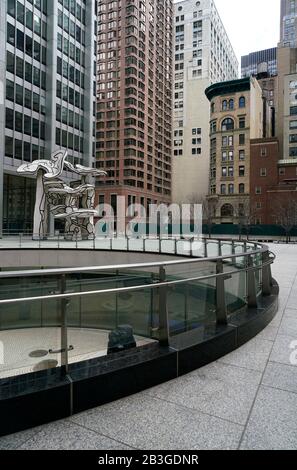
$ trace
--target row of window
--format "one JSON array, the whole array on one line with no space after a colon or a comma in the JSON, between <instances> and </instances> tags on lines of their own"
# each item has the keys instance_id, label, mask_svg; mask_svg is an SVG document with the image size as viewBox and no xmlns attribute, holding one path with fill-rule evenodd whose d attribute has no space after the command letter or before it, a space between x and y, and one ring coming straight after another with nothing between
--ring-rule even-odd
<instances>
[{"instance_id":1,"label":"row of window","mask_svg":"<svg viewBox=\"0 0 297 470\"><path fill-rule=\"evenodd\" d=\"M6 107L6 123L5 121L6 128L22 133L27 134L25 135L36 137L34 138L45 140L45 123L28 115L22 113Z\"/></svg>"},{"instance_id":2,"label":"row of window","mask_svg":"<svg viewBox=\"0 0 297 470\"><path fill-rule=\"evenodd\" d=\"M224 100L222 101L222 105L221 107L222 111L233 110L235 109L235 103L234 99L229 99L231 100ZM246 100L243 96L239 98L238 103L238 107L241 108L245 108L246 104ZM211 105L211 112L214 113L215 111L215 105L214 101Z\"/></svg>"},{"instance_id":3,"label":"row of window","mask_svg":"<svg viewBox=\"0 0 297 470\"><path fill-rule=\"evenodd\" d=\"M20 50L44 65L46 65L46 48L40 44L40 42L33 40L31 36L26 35L18 29L15 32L15 28L9 22L7 25L7 42L12 45L18 47L16 48Z\"/></svg>"},{"instance_id":4,"label":"row of window","mask_svg":"<svg viewBox=\"0 0 297 470\"><path fill-rule=\"evenodd\" d=\"M38 68L11 53L7 51L7 71L32 84L44 90L46 89L46 73Z\"/></svg>"},{"instance_id":5,"label":"row of window","mask_svg":"<svg viewBox=\"0 0 297 470\"><path fill-rule=\"evenodd\" d=\"M84 116L81 114L76 113L66 107L65 107L58 104L56 106L56 119L57 121L74 128L83 131L84 129Z\"/></svg>"},{"instance_id":6,"label":"row of window","mask_svg":"<svg viewBox=\"0 0 297 470\"><path fill-rule=\"evenodd\" d=\"M232 184L226 185L227 184L222 184L220 188L220 191L222 195L229 194L235 194L235 185L231 183ZM245 185L243 184L239 184L238 189L238 193L240 194L244 194L245 192ZM224 216L229 216L227 215L221 215Z\"/></svg>"},{"instance_id":7,"label":"row of window","mask_svg":"<svg viewBox=\"0 0 297 470\"><path fill-rule=\"evenodd\" d=\"M5 136L5 156L16 159L30 162L35 160L44 158L44 147L37 145L22 140L16 139L11 138L13 137Z\"/></svg>"},{"instance_id":8,"label":"row of window","mask_svg":"<svg viewBox=\"0 0 297 470\"><path fill-rule=\"evenodd\" d=\"M67 79L71 82L75 84L77 84L83 88L85 83L85 78L84 73L67 62L63 61L61 57L57 57L57 73Z\"/></svg>"},{"instance_id":9,"label":"row of window","mask_svg":"<svg viewBox=\"0 0 297 470\"><path fill-rule=\"evenodd\" d=\"M7 99L27 108L40 113L45 114L45 98L34 92L12 81L7 79L6 82L6 99Z\"/></svg>"},{"instance_id":10,"label":"row of window","mask_svg":"<svg viewBox=\"0 0 297 470\"><path fill-rule=\"evenodd\" d=\"M232 166L227 166L229 167L224 166L222 169L221 176L224 177L234 177L234 167ZM245 175L245 166L239 166L238 175L240 177L244 177Z\"/></svg>"},{"instance_id":11,"label":"row of window","mask_svg":"<svg viewBox=\"0 0 297 470\"><path fill-rule=\"evenodd\" d=\"M84 95L65 84L62 84L61 81L57 80L57 87L56 96L61 99L79 108L84 109Z\"/></svg>"},{"instance_id":12,"label":"row of window","mask_svg":"<svg viewBox=\"0 0 297 470\"><path fill-rule=\"evenodd\" d=\"M62 34L58 33L57 38L57 49L64 54L74 61L78 64L84 66L85 62L85 53L81 50L81 46L79 47L75 47L75 44L72 42L67 38L62 36Z\"/></svg>"},{"instance_id":13,"label":"row of window","mask_svg":"<svg viewBox=\"0 0 297 470\"><path fill-rule=\"evenodd\" d=\"M222 121L221 126L221 131L224 132L235 130L235 123L234 119L230 118L226 118ZM240 117L238 121L238 128L241 129L245 129L246 127L246 122L245 117ZM212 121L210 125L210 132L213 133L217 132L217 123L216 121Z\"/></svg>"},{"instance_id":14,"label":"row of window","mask_svg":"<svg viewBox=\"0 0 297 470\"><path fill-rule=\"evenodd\" d=\"M192 152L191 152L193 156L196 155L201 155L202 151L202 149L200 148L192 148ZM174 156L183 156L183 150L181 149L175 149L174 152Z\"/></svg>"},{"instance_id":15,"label":"row of window","mask_svg":"<svg viewBox=\"0 0 297 470\"><path fill-rule=\"evenodd\" d=\"M232 151L223 151L222 154L222 162L226 162L227 160L232 161L234 160L234 152ZM244 159L245 161L245 152L244 150L240 150L239 153L239 160L243 161Z\"/></svg>"},{"instance_id":16,"label":"row of window","mask_svg":"<svg viewBox=\"0 0 297 470\"><path fill-rule=\"evenodd\" d=\"M59 3L81 22L85 25L85 9L81 7L81 5L75 0L59 0Z\"/></svg>"},{"instance_id":17,"label":"row of window","mask_svg":"<svg viewBox=\"0 0 297 470\"><path fill-rule=\"evenodd\" d=\"M84 147L83 137L80 137L79 135L56 128L56 145L79 152L83 153Z\"/></svg>"},{"instance_id":18,"label":"row of window","mask_svg":"<svg viewBox=\"0 0 297 470\"><path fill-rule=\"evenodd\" d=\"M65 32L69 33L74 39L84 46L85 44L85 31L71 20L68 15L64 14L59 8L58 13L58 26L62 28Z\"/></svg>"}]
</instances>

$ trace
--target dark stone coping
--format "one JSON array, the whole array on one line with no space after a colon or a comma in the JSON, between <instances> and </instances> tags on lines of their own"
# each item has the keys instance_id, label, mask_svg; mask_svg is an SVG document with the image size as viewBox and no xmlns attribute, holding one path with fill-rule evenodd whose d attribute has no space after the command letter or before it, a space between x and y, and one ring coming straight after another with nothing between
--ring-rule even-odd
<instances>
[{"instance_id":1,"label":"dark stone coping","mask_svg":"<svg viewBox=\"0 0 297 470\"><path fill-rule=\"evenodd\" d=\"M230 318L229 324L225 326L209 325L179 335L171 338L169 347L163 347L156 342L124 352L69 365L69 374L63 377L61 368L53 369L0 380L0 435L5 435L67 417L80 412L124 397L176 378L208 364L233 351L254 337L267 326L277 313L279 288L274 280L271 296L258 298L258 309L242 310Z\"/></svg>"}]
</instances>

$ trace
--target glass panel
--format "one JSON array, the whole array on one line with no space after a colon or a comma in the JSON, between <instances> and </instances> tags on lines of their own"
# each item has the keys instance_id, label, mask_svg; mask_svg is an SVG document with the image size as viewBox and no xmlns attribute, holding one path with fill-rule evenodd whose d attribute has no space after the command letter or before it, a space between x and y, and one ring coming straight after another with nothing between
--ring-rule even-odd
<instances>
[{"instance_id":1,"label":"glass panel","mask_svg":"<svg viewBox=\"0 0 297 470\"><path fill-rule=\"evenodd\" d=\"M247 304L246 301L247 297L246 282L246 274L244 271L237 274L233 274L231 279L225 281L225 293L227 313L229 315L238 311L243 308L245 308Z\"/></svg>"},{"instance_id":2,"label":"glass panel","mask_svg":"<svg viewBox=\"0 0 297 470\"><path fill-rule=\"evenodd\" d=\"M61 346L61 302L56 300L38 301L28 301L0 306L0 339L4 348L4 363L0 365L0 378L24 374L56 367L61 364L61 356L60 352ZM52 279L50 283L39 278L22 277L24 278L6 279L1 280L0 296L1 300L12 297L12 291L15 298L23 298L45 294L56 289L57 281ZM50 350L57 351L51 354Z\"/></svg>"},{"instance_id":3,"label":"glass panel","mask_svg":"<svg viewBox=\"0 0 297 470\"><path fill-rule=\"evenodd\" d=\"M209 325L216 321L215 304L215 279L191 281L171 286L168 287L168 311L170 327L170 336L194 329L201 329L202 332ZM216 264L208 261L199 263L172 266L166 268L167 275L166 279L170 281L188 278L202 277L215 274L216 270Z\"/></svg>"}]
</instances>

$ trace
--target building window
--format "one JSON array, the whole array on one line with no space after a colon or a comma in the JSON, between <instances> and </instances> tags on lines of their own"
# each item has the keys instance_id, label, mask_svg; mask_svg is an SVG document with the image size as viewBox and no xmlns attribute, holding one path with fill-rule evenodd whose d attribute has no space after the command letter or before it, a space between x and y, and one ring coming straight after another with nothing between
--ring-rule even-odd
<instances>
[{"instance_id":1,"label":"building window","mask_svg":"<svg viewBox=\"0 0 297 470\"><path fill-rule=\"evenodd\" d=\"M229 101L229 110L234 110L234 101L235 100L231 99Z\"/></svg>"},{"instance_id":2,"label":"building window","mask_svg":"<svg viewBox=\"0 0 297 470\"><path fill-rule=\"evenodd\" d=\"M229 194L233 195L234 193L234 184L229 184L228 189Z\"/></svg>"},{"instance_id":3,"label":"building window","mask_svg":"<svg viewBox=\"0 0 297 470\"><path fill-rule=\"evenodd\" d=\"M239 137L239 145L245 145L245 134L240 134Z\"/></svg>"},{"instance_id":4,"label":"building window","mask_svg":"<svg viewBox=\"0 0 297 470\"><path fill-rule=\"evenodd\" d=\"M297 147L292 147L289 149L289 153L290 157L297 157Z\"/></svg>"},{"instance_id":5,"label":"building window","mask_svg":"<svg viewBox=\"0 0 297 470\"><path fill-rule=\"evenodd\" d=\"M240 150L239 153L239 160L241 161L245 160L245 150Z\"/></svg>"},{"instance_id":6,"label":"building window","mask_svg":"<svg viewBox=\"0 0 297 470\"><path fill-rule=\"evenodd\" d=\"M245 108L246 104L246 102L245 97L240 97L239 100L239 108Z\"/></svg>"},{"instance_id":7,"label":"building window","mask_svg":"<svg viewBox=\"0 0 297 470\"><path fill-rule=\"evenodd\" d=\"M226 204L222 206L221 211L221 217L233 217L234 213L234 209L232 205L230 204Z\"/></svg>"},{"instance_id":8,"label":"building window","mask_svg":"<svg viewBox=\"0 0 297 470\"><path fill-rule=\"evenodd\" d=\"M240 194L244 194L245 192L245 186L242 182L240 185L239 183L239 192Z\"/></svg>"},{"instance_id":9,"label":"building window","mask_svg":"<svg viewBox=\"0 0 297 470\"><path fill-rule=\"evenodd\" d=\"M255 194L260 195L262 194L262 188L260 187L256 187L255 190Z\"/></svg>"},{"instance_id":10,"label":"building window","mask_svg":"<svg viewBox=\"0 0 297 470\"><path fill-rule=\"evenodd\" d=\"M267 155L267 151L266 147L262 147L261 150L260 155L261 153L261 157L266 157Z\"/></svg>"},{"instance_id":11,"label":"building window","mask_svg":"<svg viewBox=\"0 0 297 470\"><path fill-rule=\"evenodd\" d=\"M214 113L215 111L215 103L211 103L211 113Z\"/></svg>"},{"instance_id":12,"label":"building window","mask_svg":"<svg viewBox=\"0 0 297 470\"><path fill-rule=\"evenodd\" d=\"M261 168L260 171L260 176L262 177L266 177L267 175L267 169L265 168Z\"/></svg>"},{"instance_id":13,"label":"building window","mask_svg":"<svg viewBox=\"0 0 297 470\"><path fill-rule=\"evenodd\" d=\"M240 119L239 117L239 127L240 129L244 129L245 127L245 117L241 117Z\"/></svg>"},{"instance_id":14,"label":"building window","mask_svg":"<svg viewBox=\"0 0 297 470\"><path fill-rule=\"evenodd\" d=\"M224 100L222 103L222 111L226 111L228 108L228 104L227 100Z\"/></svg>"},{"instance_id":15,"label":"building window","mask_svg":"<svg viewBox=\"0 0 297 470\"><path fill-rule=\"evenodd\" d=\"M297 134L291 134L289 137L289 142L292 143L296 143L297 141Z\"/></svg>"},{"instance_id":16,"label":"building window","mask_svg":"<svg viewBox=\"0 0 297 470\"><path fill-rule=\"evenodd\" d=\"M285 174L285 168L279 168L279 174L280 176L284 176Z\"/></svg>"},{"instance_id":17,"label":"building window","mask_svg":"<svg viewBox=\"0 0 297 470\"><path fill-rule=\"evenodd\" d=\"M221 194L225 195L226 193L226 186L227 185L223 184L221 186Z\"/></svg>"},{"instance_id":18,"label":"building window","mask_svg":"<svg viewBox=\"0 0 297 470\"><path fill-rule=\"evenodd\" d=\"M234 130L234 123L233 119L229 118L225 118L222 123L221 130L224 132L230 130Z\"/></svg>"},{"instance_id":19,"label":"building window","mask_svg":"<svg viewBox=\"0 0 297 470\"><path fill-rule=\"evenodd\" d=\"M240 166L239 169L239 177L244 177L245 175L245 166Z\"/></svg>"}]
</instances>

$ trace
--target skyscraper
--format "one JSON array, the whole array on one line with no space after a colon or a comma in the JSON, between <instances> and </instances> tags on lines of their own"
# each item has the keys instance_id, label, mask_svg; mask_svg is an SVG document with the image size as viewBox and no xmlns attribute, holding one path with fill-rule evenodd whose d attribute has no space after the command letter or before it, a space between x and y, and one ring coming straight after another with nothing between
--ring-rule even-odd
<instances>
[{"instance_id":1,"label":"skyscraper","mask_svg":"<svg viewBox=\"0 0 297 470\"><path fill-rule=\"evenodd\" d=\"M153 203L169 203L171 199L171 146L172 124L172 30L173 11L172 0L140 0L136 2L125 0L120 1L102 0L98 4L97 100L96 166L107 171L108 177L97 181L97 197L99 202L111 203L116 212L116 195L125 196L127 204L139 203L146 207Z\"/></svg>"},{"instance_id":2,"label":"skyscraper","mask_svg":"<svg viewBox=\"0 0 297 470\"><path fill-rule=\"evenodd\" d=\"M241 74L242 78L249 77L261 73L266 72L271 75L277 75L277 48L270 48L272 49L263 50L251 53L241 57Z\"/></svg>"},{"instance_id":3,"label":"skyscraper","mask_svg":"<svg viewBox=\"0 0 297 470\"><path fill-rule=\"evenodd\" d=\"M238 78L238 62L213 0L185 0L175 4L175 66L174 89L174 126L173 171L173 201L178 203L197 202L201 197L205 197L208 192L210 153L209 138L209 123L210 115L209 104L205 94L205 89L212 83Z\"/></svg>"},{"instance_id":4,"label":"skyscraper","mask_svg":"<svg viewBox=\"0 0 297 470\"><path fill-rule=\"evenodd\" d=\"M0 223L4 225L4 229L16 231L32 230L35 184L34 180L17 176L16 171L21 164L37 159L50 158L51 153L60 148L68 149L69 162L91 165L95 151L95 110L96 88L95 73L96 57L95 52L96 0L8 0L0 2L0 133L3 137L0 141L0 206L1 210Z\"/></svg>"},{"instance_id":5,"label":"skyscraper","mask_svg":"<svg viewBox=\"0 0 297 470\"><path fill-rule=\"evenodd\" d=\"M280 47L297 47L297 0L281 0L281 6L280 29L281 34L280 38Z\"/></svg>"}]
</instances>

